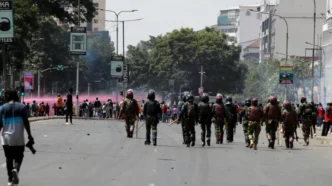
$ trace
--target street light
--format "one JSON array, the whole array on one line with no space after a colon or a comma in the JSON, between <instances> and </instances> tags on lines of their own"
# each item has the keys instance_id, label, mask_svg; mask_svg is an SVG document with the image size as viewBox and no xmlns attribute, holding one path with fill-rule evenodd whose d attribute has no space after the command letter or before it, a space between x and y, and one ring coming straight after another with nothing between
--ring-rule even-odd
<instances>
[{"instance_id":1,"label":"street light","mask_svg":"<svg viewBox=\"0 0 332 186\"><path fill-rule=\"evenodd\" d=\"M119 31L118 27L119 19L118 19L120 14L125 12L129 13L138 11L137 9L131 10L125 10L118 12L118 13L112 10L98 9L102 11L110 12L114 13L116 16L116 24L117 22L116 31L117 37L116 50L117 56L118 54L118 42L119 44L118 39L118 29Z\"/></svg>"},{"instance_id":2,"label":"street light","mask_svg":"<svg viewBox=\"0 0 332 186\"><path fill-rule=\"evenodd\" d=\"M305 42L306 44L311 45L316 47L323 52L324 56L324 63L323 62L322 58L321 60L320 69L320 77L321 79L322 65L323 63L324 65L323 67L324 69L324 79L323 83L324 93L323 105L325 105L326 101L326 90L325 92L326 88L326 62L325 60L326 56L324 48L318 45L312 43L306 42ZM314 65L312 68L314 69ZM314 47L313 50L315 49ZM313 95L313 92L312 93Z\"/></svg>"},{"instance_id":3,"label":"street light","mask_svg":"<svg viewBox=\"0 0 332 186\"><path fill-rule=\"evenodd\" d=\"M256 11L252 9L249 9L249 11L256 12L269 15L271 16L275 16L280 18L283 19L286 25L286 30L287 28L286 33L286 61L288 61L288 51L289 35L289 29L287 20L282 16L275 14L268 13Z\"/></svg>"},{"instance_id":4,"label":"street light","mask_svg":"<svg viewBox=\"0 0 332 186\"><path fill-rule=\"evenodd\" d=\"M315 48L313 48L312 57L312 68L313 66L312 71L312 91L311 100L313 103L314 99L314 84L315 80L314 75L314 70L315 54ZM316 41L315 42L316 32L316 0L313 0L314 4L314 25L313 40L313 45L315 45Z\"/></svg>"}]
</instances>

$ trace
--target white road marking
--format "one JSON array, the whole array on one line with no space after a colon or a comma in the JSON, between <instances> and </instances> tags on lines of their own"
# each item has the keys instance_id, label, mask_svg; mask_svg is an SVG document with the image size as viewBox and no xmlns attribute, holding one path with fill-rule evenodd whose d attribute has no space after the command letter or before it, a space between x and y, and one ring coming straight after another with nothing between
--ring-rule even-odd
<instances>
[{"instance_id":1,"label":"white road marking","mask_svg":"<svg viewBox=\"0 0 332 186\"><path fill-rule=\"evenodd\" d=\"M6 163L3 163L0 167L3 168L7 167L6 166Z\"/></svg>"},{"instance_id":2,"label":"white road marking","mask_svg":"<svg viewBox=\"0 0 332 186\"><path fill-rule=\"evenodd\" d=\"M156 149L153 151L157 152L159 150Z\"/></svg>"},{"instance_id":3,"label":"white road marking","mask_svg":"<svg viewBox=\"0 0 332 186\"><path fill-rule=\"evenodd\" d=\"M154 186L156 185L152 183L150 184L148 185L150 186Z\"/></svg>"},{"instance_id":4,"label":"white road marking","mask_svg":"<svg viewBox=\"0 0 332 186\"><path fill-rule=\"evenodd\" d=\"M151 170L156 174L156 169Z\"/></svg>"}]
</instances>

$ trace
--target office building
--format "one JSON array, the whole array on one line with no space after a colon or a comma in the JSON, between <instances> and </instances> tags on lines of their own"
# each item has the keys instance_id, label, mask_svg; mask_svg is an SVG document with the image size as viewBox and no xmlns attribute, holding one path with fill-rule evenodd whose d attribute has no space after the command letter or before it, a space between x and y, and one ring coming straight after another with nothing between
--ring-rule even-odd
<instances>
[{"instance_id":1,"label":"office building","mask_svg":"<svg viewBox=\"0 0 332 186\"><path fill-rule=\"evenodd\" d=\"M313 33L314 23L313 19L314 11L314 2L311 0L279 0L279 3L275 5L263 5L260 11L269 14L269 13L281 16L285 19L288 25L289 38L288 49L288 56L293 56L305 58L310 60L312 57L310 50L314 47L305 43L308 42L313 42ZM263 14L262 17L261 31L260 36L261 40L260 49L260 62L266 62L273 58L280 59L286 57L286 39L287 27L285 21L281 18L277 16L271 16ZM326 2L316 0L317 7L316 10L317 14L316 23L316 44L318 44L322 35L322 30L320 29L325 20ZM305 56L307 52L307 56Z\"/></svg>"},{"instance_id":2,"label":"office building","mask_svg":"<svg viewBox=\"0 0 332 186\"><path fill-rule=\"evenodd\" d=\"M228 35L229 43L233 43L237 44L241 46L243 51L248 45L250 45L258 39L260 31L259 28L261 21L260 15L256 16L247 12L251 9L257 9L260 5L250 5L244 6L242 5L237 7L226 9L220 10L220 14L218 18L218 24L212 27ZM242 58L243 53L242 51L241 57Z\"/></svg>"},{"instance_id":3,"label":"office building","mask_svg":"<svg viewBox=\"0 0 332 186\"><path fill-rule=\"evenodd\" d=\"M332 0L327 0L326 2L327 4L325 13L326 15L326 20L322 27L323 34L322 45L322 60L323 78L321 78L321 86L322 98L324 106L326 106L326 103L331 102L332 102L332 85L329 80L332 80Z\"/></svg>"}]
</instances>

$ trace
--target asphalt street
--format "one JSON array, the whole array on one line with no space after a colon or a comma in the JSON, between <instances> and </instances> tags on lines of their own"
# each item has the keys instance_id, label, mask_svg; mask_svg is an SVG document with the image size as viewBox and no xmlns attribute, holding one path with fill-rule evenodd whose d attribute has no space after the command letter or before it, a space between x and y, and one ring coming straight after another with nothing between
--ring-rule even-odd
<instances>
[{"instance_id":1,"label":"asphalt street","mask_svg":"<svg viewBox=\"0 0 332 186\"><path fill-rule=\"evenodd\" d=\"M158 147L144 145L145 127L141 129L137 138L130 139L126 138L123 122L111 120L103 121L81 120L74 120L74 125L64 125L64 120L46 120L32 123L33 135L35 137L37 154L33 155L26 149L25 157L20 175L21 185L28 186L68 186L72 185L87 186L97 185L118 186L245 186L292 186L296 185L307 186L326 186L332 183L331 171L332 163L331 159L332 155L331 145L322 144L317 140L311 140L310 147L303 147L300 143L295 143L295 149L290 150L277 146L275 150L268 149L264 131L262 131L257 151L245 148L242 127L238 126L234 143L217 145L213 134L211 147L200 147L200 126L196 127L197 136L196 147L188 148L182 145L182 138L180 126L174 125L170 127L163 123L158 126ZM7 185L7 180L5 160L2 149L0 149L0 185Z\"/></svg>"}]
</instances>

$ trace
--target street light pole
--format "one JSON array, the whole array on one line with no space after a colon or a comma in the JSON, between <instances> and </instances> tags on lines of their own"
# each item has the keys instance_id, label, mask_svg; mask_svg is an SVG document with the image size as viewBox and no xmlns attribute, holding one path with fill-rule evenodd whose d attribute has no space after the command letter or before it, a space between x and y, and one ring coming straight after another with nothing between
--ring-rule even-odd
<instances>
[{"instance_id":1,"label":"street light pole","mask_svg":"<svg viewBox=\"0 0 332 186\"><path fill-rule=\"evenodd\" d=\"M119 32L118 24L119 22L119 15L124 12L135 12L139 10L125 10L118 12L118 13L112 10L99 9L99 10L104 11L111 12L115 14L116 18L116 38L117 36L116 43L116 53L118 56L119 48L118 50L119 38L118 39ZM116 101L118 104L118 79L116 82ZM124 37L123 35L123 39L124 41ZM124 58L124 54L123 52L123 56Z\"/></svg>"},{"instance_id":2,"label":"street light pole","mask_svg":"<svg viewBox=\"0 0 332 186\"><path fill-rule=\"evenodd\" d=\"M77 70L76 74L77 72L76 77L76 107L75 112L77 113L75 113L77 117L79 114L79 108L78 110L79 104L79 70L80 66L79 61L79 55L77 58L77 67L76 72ZM78 0L78 27L80 27L80 23L81 19L80 18L81 14L80 7L80 0Z\"/></svg>"},{"instance_id":3,"label":"street light pole","mask_svg":"<svg viewBox=\"0 0 332 186\"><path fill-rule=\"evenodd\" d=\"M315 47L313 47L312 56L312 88L311 101L314 102L314 91L315 81L314 70L315 54ZM316 42L315 40L316 34L316 0L312 0L314 1L314 26L313 39L313 43L315 46Z\"/></svg>"},{"instance_id":4,"label":"street light pole","mask_svg":"<svg viewBox=\"0 0 332 186\"><path fill-rule=\"evenodd\" d=\"M288 55L289 39L289 28L287 20L282 16L275 14L267 13L263 12L259 12L252 9L249 9L249 11L256 12L269 15L271 16L275 16L280 18L285 22L286 26L286 62L288 59Z\"/></svg>"}]
</instances>

